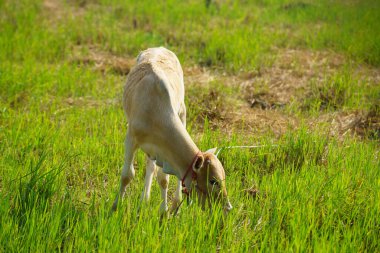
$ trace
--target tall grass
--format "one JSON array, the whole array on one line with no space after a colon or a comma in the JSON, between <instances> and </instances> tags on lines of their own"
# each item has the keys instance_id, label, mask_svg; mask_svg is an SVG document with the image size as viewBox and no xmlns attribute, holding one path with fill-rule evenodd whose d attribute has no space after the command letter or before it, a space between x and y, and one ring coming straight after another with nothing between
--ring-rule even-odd
<instances>
[{"instance_id":1,"label":"tall grass","mask_svg":"<svg viewBox=\"0 0 380 253\"><path fill-rule=\"evenodd\" d=\"M348 140L342 145L332 140L328 141L304 130L286 135L276 143L280 146L249 150L228 150L220 154L227 171L227 184L234 210L226 217L216 205L211 211L204 212L195 204L188 207L185 203L177 216L162 220L158 216L160 203L158 186L154 184L152 201L140 209L139 195L143 184L143 159L137 159L138 176L128 189L127 197L119 211L109 217L110 199L116 189L118 174L112 173L106 175L113 183L104 187L103 176L93 169L84 170L79 168L75 171L71 170L83 162L91 152L84 149L83 154L68 158L63 151L55 155L66 162L54 165L51 152L42 150L36 161L30 164L29 169L20 175L13 171L6 172L4 185L1 209L1 247L4 251L43 250L81 251L85 250L116 251L126 250L141 251L213 251L292 250L296 251L303 250L375 251L379 247L377 238L379 207L378 181L379 175L377 153L375 146ZM260 188L260 193L255 196L244 190L251 187ZM98 181L88 190L88 180ZM238 136L235 142L225 143L231 146L241 142ZM44 147L30 146L33 152ZM74 181L73 174L83 174ZM68 142L60 142L59 146L68 146ZM104 167L108 164L106 160L100 162ZM15 238L10 243L9 238Z\"/></svg>"}]
</instances>

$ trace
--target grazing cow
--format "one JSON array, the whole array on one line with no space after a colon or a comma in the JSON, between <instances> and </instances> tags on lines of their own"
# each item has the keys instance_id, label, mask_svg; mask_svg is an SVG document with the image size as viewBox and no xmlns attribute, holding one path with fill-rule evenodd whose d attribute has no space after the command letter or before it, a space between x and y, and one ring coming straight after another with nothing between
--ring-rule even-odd
<instances>
[{"instance_id":1,"label":"grazing cow","mask_svg":"<svg viewBox=\"0 0 380 253\"><path fill-rule=\"evenodd\" d=\"M150 48L140 53L137 59L137 63L128 76L123 95L123 105L128 121L128 128L125 141L125 161L121 176L120 189L113 204L113 211L117 208L119 197L123 197L126 187L131 181L136 173L133 166L134 153L140 147L147 155L147 164L145 180L145 186L142 198L149 199L152 180L157 165L160 167L157 172L157 179L160 186L163 200L160 210L165 213L168 209L167 200L167 193L169 178L169 174L174 175L180 180L175 194L174 207L180 203L181 197L181 184L184 188L184 192L189 194L192 190L196 191L200 203L204 207L207 200L214 199L222 203L225 211L229 211L232 207L228 199L225 183L225 171L217 157L212 153L216 150L201 152L191 138L186 129L186 108L184 102L184 89L183 72L178 59L174 53L162 47L157 48Z\"/></svg>"}]
</instances>

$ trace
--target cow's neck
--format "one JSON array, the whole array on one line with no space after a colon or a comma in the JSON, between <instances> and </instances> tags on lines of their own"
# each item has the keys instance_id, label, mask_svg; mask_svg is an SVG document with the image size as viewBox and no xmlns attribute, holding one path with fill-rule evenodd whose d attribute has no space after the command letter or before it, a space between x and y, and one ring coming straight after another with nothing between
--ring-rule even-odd
<instances>
[{"instance_id":1,"label":"cow's neck","mask_svg":"<svg viewBox=\"0 0 380 253\"><path fill-rule=\"evenodd\" d=\"M183 177L188 169L192 164L196 155L199 153L199 149L193 141L188 133L182 123L177 123L170 127L166 127L164 132L165 132L161 138L164 144L162 157L168 162L175 171L176 176L180 179ZM166 137L169 136L170 138Z\"/></svg>"}]
</instances>

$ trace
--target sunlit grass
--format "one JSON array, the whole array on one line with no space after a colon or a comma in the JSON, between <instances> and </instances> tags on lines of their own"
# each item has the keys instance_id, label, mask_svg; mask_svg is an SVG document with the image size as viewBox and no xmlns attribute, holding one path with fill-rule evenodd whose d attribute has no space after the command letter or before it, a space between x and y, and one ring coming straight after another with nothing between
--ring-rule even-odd
<instances>
[{"instance_id":1,"label":"sunlit grass","mask_svg":"<svg viewBox=\"0 0 380 253\"><path fill-rule=\"evenodd\" d=\"M78 50L87 55L94 49L130 59L147 47L164 45L177 53L184 67L194 64L225 73L253 72L271 64L278 49L301 48L308 50L333 50L358 63L379 66L378 4L360 1L349 4L329 1L316 2L274 1L243 2L195 1L167 1L154 4L144 1L133 2L117 1L51 1L48 9L45 1L0 1L0 252L90 251L111 252L199 252L310 251L375 252L379 250L380 183L378 134L374 129L373 139L335 138L302 125L277 138L269 132L265 135L237 134L232 131L227 137L217 124L211 125L214 119L223 120L219 113L244 96L238 86L227 86L217 79L204 86L198 85L187 87L188 129L202 150L218 147L260 143L264 147L253 149L226 149L219 155L226 169L228 194L235 209L226 217L217 205L203 212L196 204L183 204L178 216L161 219L159 215L160 197L158 184L154 183L150 203L140 203L145 167L143 154L139 151L136 160L136 177L127 190L126 198L118 211L109 216L110 207L118 187L120 172L123 162L123 142L127 127L121 104L122 87L126 77L107 69L99 71L94 64L78 61L76 54ZM368 110L378 116L379 85L372 80L355 76L352 64L317 83L312 83L310 96L287 107L285 112L302 118L331 111ZM176 179L171 177L170 197L175 189Z\"/></svg>"}]
</instances>

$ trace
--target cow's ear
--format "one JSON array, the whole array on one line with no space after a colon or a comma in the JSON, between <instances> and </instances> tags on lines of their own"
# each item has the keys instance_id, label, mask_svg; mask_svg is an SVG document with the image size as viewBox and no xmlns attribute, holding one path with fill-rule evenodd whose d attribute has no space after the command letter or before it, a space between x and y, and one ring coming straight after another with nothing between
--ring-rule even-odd
<instances>
[{"instance_id":1,"label":"cow's ear","mask_svg":"<svg viewBox=\"0 0 380 253\"><path fill-rule=\"evenodd\" d=\"M214 154L215 156L217 149L217 147L210 149L204 152L207 153Z\"/></svg>"},{"instance_id":2,"label":"cow's ear","mask_svg":"<svg viewBox=\"0 0 380 253\"><path fill-rule=\"evenodd\" d=\"M194 163L193 164L193 171L197 173L198 173L203 166L204 160L204 159L203 155L199 155L199 157L198 155Z\"/></svg>"}]
</instances>

